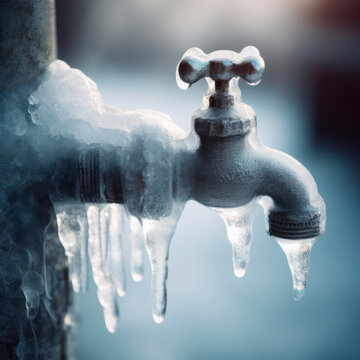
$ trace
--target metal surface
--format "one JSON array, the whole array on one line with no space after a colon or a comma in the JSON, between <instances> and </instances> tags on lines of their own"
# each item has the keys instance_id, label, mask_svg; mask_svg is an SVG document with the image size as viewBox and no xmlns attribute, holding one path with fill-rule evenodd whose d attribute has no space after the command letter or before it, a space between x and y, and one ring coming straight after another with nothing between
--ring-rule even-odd
<instances>
[{"instance_id":1,"label":"metal surface","mask_svg":"<svg viewBox=\"0 0 360 360\"><path fill-rule=\"evenodd\" d=\"M34 81L55 57L54 0L1 0L0 5L0 95L2 146L0 154L0 162L2 166L2 178L1 187L2 197L0 223L0 262L1 266L0 283L0 306L2 310L0 325L0 359L39 359L56 360L65 359L70 338L69 333L70 326L65 324L65 314L71 315L70 311L73 300L68 277L68 266L64 251L57 235L57 227L55 213L48 192L49 179L45 169L41 168L38 155L31 146L31 139L22 132L22 139L10 131L22 115L27 114L28 98L36 85ZM22 279L28 270L47 274L47 279L51 279L52 289L46 285L48 294L42 293L40 307L34 320L26 317L26 301L22 288ZM30 163L32 167L28 180L20 186L16 186L17 176L26 174Z\"/></svg>"},{"instance_id":2,"label":"metal surface","mask_svg":"<svg viewBox=\"0 0 360 360\"><path fill-rule=\"evenodd\" d=\"M28 84L38 77L46 66L56 58L55 21L55 4L54 0L38 0L34 1L26 0L2 0L0 6L0 93L14 89L20 86Z\"/></svg>"},{"instance_id":3,"label":"metal surface","mask_svg":"<svg viewBox=\"0 0 360 360\"><path fill-rule=\"evenodd\" d=\"M195 56L185 56L180 62L178 68L180 79L190 85L204 77L209 77L215 82L215 86L211 86L204 98L204 106L194 114L194 126L201 143L199 149L184 163L185 169L181 171L191 176L190 197L206 206L226 208L243 206L255 198L261 199L269 197L272 201L262 201L269 220L269 234L282 238L299 239L319 236L324 230L325 206L313 178L306 168L288 155L265 146L259 142L257 135L257 125L255 113L252 108L242 102L240 89L238 87L238 76L252 84L258 83L263 75L265 64L258 51L246 48L239 54L228 51L215 52L207 55L197 48Z\"/></svg>"}]
</instances>

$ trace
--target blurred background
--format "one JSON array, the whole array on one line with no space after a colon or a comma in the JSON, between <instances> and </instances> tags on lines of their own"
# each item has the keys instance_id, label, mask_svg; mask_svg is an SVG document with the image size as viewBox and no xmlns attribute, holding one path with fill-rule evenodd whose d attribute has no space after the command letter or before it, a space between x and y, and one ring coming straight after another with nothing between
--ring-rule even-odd
<instances>
[{"instance_id":1,"label":"blurred background","mask_svg":"<svg viewBox=\"0 0 360 360\"><path fill-rule=\"evenodd\" d=\"M238 279L232 273L231 250L222 221L212 211L192 202L188 204L180 220L171 248L169 267L167 317L162 325L153 322L151 313L149 263L142 283L134 283L128 275L128 295L120 299L121 319L117 334L111 335L106 331L94 284L91 279L89 294L77 296L79 322L76 353L79 359L169 360L296 359L360 359L360 285L360 245L357 226L360 189L359 154L360 84L360 2L356 0L266 0L250 1L228 0L216 1L194 0L171 1L161 0L57 0L58 57L83 71L97 83L106 103L129 109L150 108L166 112L184 129L189 130L192 112L200 106L206 83L198 83L185 92L176 87L175 68L185 50L196 45L206 52L222 49L239 51L248 44L258 47L267 64L263 83L255 87L240 83L244 101L254 108L258 117L259 137L265 144L287 152L306 165L312 173L327 204L328 214L327 231L314 246L309 285L305 297L298 303L292 299L291 275L280 247L265 233L263 215L259 208L256 212L251 260L246 278ZM130 246L126 241L127 260Z\"/></svg>"}]
</instances>

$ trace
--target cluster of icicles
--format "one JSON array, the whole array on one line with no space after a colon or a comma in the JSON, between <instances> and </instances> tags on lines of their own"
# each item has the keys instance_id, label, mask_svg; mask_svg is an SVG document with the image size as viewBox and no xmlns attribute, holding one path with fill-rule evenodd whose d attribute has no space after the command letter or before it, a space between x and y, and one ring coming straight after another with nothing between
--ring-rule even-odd
<instances>
[{"instance_id":1,"label":"cluster of icicles","mask_svg":"<svg viewBox=\"0 0 360 360\"><path fill-rule=\"evenodd\" d=\"M80 204L76 205L54 204L57 215L59 237L64 247L68 259L70 275L73 290L77 293L86 291L87 285L87 260L89 256L94 280L97 286L98 299L103 309L105 322L108 331L112 333L116 330L119 314L117 295L124 296L126 292L126 284L122 236L125 210L122 205L114 204ZM133 280L142 281L144 269L144 243L150 258L152 273L152 299L153 317L156 323L161 323L164 319L166 308L166 294L167 264L170 243L180 214L176 211L173 216L156 221L146 220L140 221L127 213L131 230L131 272ZM248 265L252 235L253 204L241 208L229 209L215 209L224 220L227 228L228 237L232 245L233 266L235 275L240 278L244 276ZM315 239L295 240L277 239L287 258L293 279L294 297L297 301L303 296L308 279L310 252ZM25 291L29 316L36 311L40 301L34 301L36 289Z\"/></svg>"},{"instance_id":2,"label":"cluster of icicles","mask_svg":"<svg viewBox=\"0 0 360 360\"><path fill-rule=\"evenodd\" d=\"M109 332L115 332L119 315L117 295L124 296L126 292L126 283L123 248L124 209L122 205L114 204L99 205L95 204L83 205L71 205L55 204L57 216L59 238L63 245L68 259L71 283L75 293L84 292L87 286L87 256L89 256L94 280L97 286L98 299L103 308L105 323ZM145 220L141 221L127 213L131 231L131 272L133 280L142 281L144 270L144 239L151 262L152 279L153 316L156 323L161 323L164 319L166 308L166 293L167 263L170 241L174 233L178 217L176 216L164 218L163 220Z\"/></svg>"},{"instance_id":3,"label":"cluster of icicles","mask_svg":"<svg viewBox=\"0 0 360 360\"><path fill-rule=\"evenodd\" d=\"M238 208L228 209L213 209L219 213L226 225L227 234L232 246L232 254L234 274L240 279L245 276L250 257L250 249L252 241L252 227L254 207L256 202L252 201L249 205ZM309 275L311 250L317 238L312 238L300 240L276 238L275 239L285 253L292 276L293 284L293 298L298 301L303 297L308 280Z\"/></svg>"},{"instance_id":4,"label":"cluster of icicles","mask_svg":"<svg viewBox=\"0 0 360 360\"><path fill-rule=\"evenodd\" d=\"M125 211L122 205L114 204L90 204L86 205L82 204L75 205L55 204L59 237L67 255L71 282L73 289L76 293L85 292L87 287L87 260L89 256L94 280L97 286L98 299L103 309L106 326L109 332L114 333L116 329L119 316L119 310L117 300L117 295L124 296L126 292L126 283L122 236L124 223ZM144 242L150 259L152 272L152 311L155 322L159 323L163 322L165 316L167 299L166 290L166 284L168 268L167 264L170 242L175 230L179 216L179 212L173 212L173 216L168 217L161 220L139 220L127 213L131 230L131 274L134 281L142 281L144 269ZM241 278L245 275L249 260L252 237L253 203L240 208L228 209L215 209L223 219L226 225L228 237L232 245L232 255L234 272L237 277ZM286 255L292 275L294 296L295 300L300 300L304 294L308 278L311 251L315 238L303 240L276 239ZM40 302L41 289L37 289L36 285L39 281L32 279L30 287L23 287L26 303L28 316L31 320L36 315Z\"/></svg>"}]
</instances>

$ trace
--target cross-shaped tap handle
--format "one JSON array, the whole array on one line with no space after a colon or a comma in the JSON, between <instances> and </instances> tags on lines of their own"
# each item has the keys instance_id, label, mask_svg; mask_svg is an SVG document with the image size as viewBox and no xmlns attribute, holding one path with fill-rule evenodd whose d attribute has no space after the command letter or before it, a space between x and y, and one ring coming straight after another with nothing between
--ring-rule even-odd
<instances>
[{"instance_id":1,"label":"cross-shaped tap handle","mask_svg":"<svg viewBox=\"0 0 360 360\"><path fill-rule=\"evenodd\" d=\"M178 65L177 70L177 83L180 88L186 89L199 80L203 78L210 78L216 82L227 82L234 78L242 77L249 85L256 85L261 81L265 67L265 63L258 50L252 46L247 46L239 54L233 51L221 50L206 54L200 48L192 48L186 51Z\"/></svg>"}]
</instances>

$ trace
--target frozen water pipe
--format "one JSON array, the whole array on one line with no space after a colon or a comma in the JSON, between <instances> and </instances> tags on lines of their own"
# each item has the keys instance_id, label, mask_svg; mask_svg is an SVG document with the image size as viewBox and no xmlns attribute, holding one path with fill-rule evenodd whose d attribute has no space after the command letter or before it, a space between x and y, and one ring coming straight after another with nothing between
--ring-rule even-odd
<instances>
[{"instance_id":1,"label":"frozen water pipe","mask_svg":"<svg viewBox=\"0 0 360 360\"><path fill-rule=\"evenodd\" d=\"M53 1L16 1L1 3L1 27L5 36L1 36L0 47L9 60L0 64L6 79L1 81L1 151L0 158L2 186L0 195L1 269L2 309L6 309L1 329L0 357L7 359L60 359L69 356L73 325L72 292L86 291L89 259L107 329L115 332L119 315L117 297L126 294L126 280L122 249L124 216L128 218L132 232L131 238L132 254L131 272L134 281L140 281L143 275L144 247L150 259L152 274L152 303L154 320L159 323L164 320L167 301L166 285L170 244L178 220L187 201L193 199L217 211L225 222L229 239L232 245L232 258L235 276L242 277L246 274L252 239L252 215L255 204L260 203L264 208L270 235L274 236L286 255L293 278L294 296L297 301L302 297L308 278L310 252L315 239L325 231L325 205L309 172L290 156L262 145L257 138L255 113L252 108L243 103L238 83L240 77L253 86L261 80L265 65L257 49L248 46L242 52L220 51L207 54L196 48L186 51L176 70L179 87L185 88L205 77L210 87L203 98L203 106L193 115L193 130L188 136L164 114L150 110L127 111L105 105L95 83L81 72L54 58L55 51ZM9 46L10 30L17 35L16 48ZM26 24L28 38L19 24Z\"/></svg>"}]
</instances>

